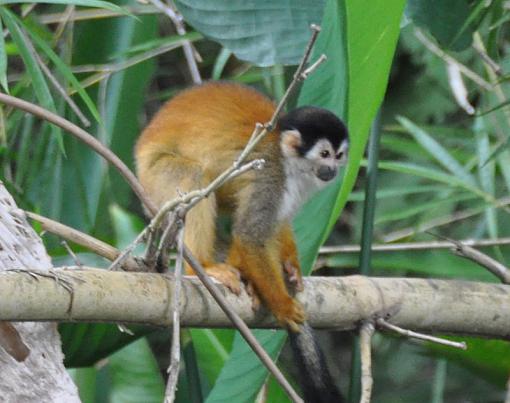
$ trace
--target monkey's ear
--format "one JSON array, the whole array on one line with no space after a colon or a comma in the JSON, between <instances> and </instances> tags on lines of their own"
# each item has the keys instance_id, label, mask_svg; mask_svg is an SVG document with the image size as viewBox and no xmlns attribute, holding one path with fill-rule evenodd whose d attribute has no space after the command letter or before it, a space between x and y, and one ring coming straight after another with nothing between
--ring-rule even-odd
<instances>
[{"instance_id":1,"label":"monkey's ear","mask_svg":"<svg viewBox=\"0 0 510 403\"><path fill-rule=\"evenodd\" d=\"M299 157L299 149L302 144L302 140L300 132L297 130L286 130L281 132L281 138L280 143L282 154L286 157Z\"/></svg>"}]
</instances>

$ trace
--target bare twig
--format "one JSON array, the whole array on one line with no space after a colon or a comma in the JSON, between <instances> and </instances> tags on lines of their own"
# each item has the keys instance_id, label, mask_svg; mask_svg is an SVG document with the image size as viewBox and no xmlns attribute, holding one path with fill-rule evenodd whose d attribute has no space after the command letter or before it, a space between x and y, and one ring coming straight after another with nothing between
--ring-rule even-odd
<instances>
[{"instance_id":1,"label":"bare twig","mask_svg":"<svg viewBox=\"0 0 510 403\"><path fill-rule=\"evenodd\" d=\"M177 236L177 256L174 274L175 278L175 282L172 313L173 317L172 338L170 357L170 364L167 370L168 374L169 374L166 387L165 396L165 403L170 403L174 402L180 366L180 303L181 281L183 266L184 231L183 222L180 220L180 229Z\"/></svg>"},{"instance_id":2,"label":"bare twig","mask_svg":"<svg viewBox=\"0 0 510 403\"><path fill-rule=\"evenodd\" d=\"M446 249L450 249L452 245L449 241L427 241L423 242L414 242L385 244L376 244L372 245L372 251L410 251L423 250ZM502 245L506 245L510 244L510 237L504 237L506 238L476 240L472 239L459 240L464 246L481 247ZM361 248L359 245L347 245L343 246L324 246L319 249L319 254L323 255L343 253L356 253L360 252Z\"/></svg>"},{"instance_id":3,"label":"bare twig","mask_svg":"<svg viewBox=\"0 0 510 403\"><path fill-rule=\"evenodd\" d=\"M416 332L406 329L397 326L392 324L381 318L376 320L377 325L381 327L399 334L410 338L414 338L427 341L432 342L439 344L466 350L467 346L465 342L457 342L445 339Z\"/></svg>"},{"instance_id":4,"label":"bare twig","mask_svg":"<svg viewBox=\"0 0 510 403\"><path fill-rule=\"evenodd\" d=\"M372 370L371 343L375 328L373 322L367 321L362 324L360 331L360 343L361 365L361 396L360 403L370 403L371 399L373 383Z\"/></svg>"},{"instance_id":5,"label":"bare twig","mask_svg":"<svg viewBox=\"0 0 510 403\"><path fill-rule=\"evenodd\" d=\"M484 267L500 279L504 284L510 284L510 269L498 261L489 256L484 253L477 250L469 246L465 245L458 241L452 240L455 246L454 251L457 255L468 259L475 262Z\"/></svg>"},{"instance_id":6,"label":"bare twig","mask_svg":"<svg viewBox=\"0 0 510 403\"><path fill-rule=\"evenodd\" d=\"M148 210L153 212L157 211L154 205L148 198L136 177L122 161L110 150L87 132L71 122L39 106L19 98L8 95L0 92L0 102L4 103L13 107L34 115L46 120L58 126L74 136L86 144L114 166L125 179L137 196Z\"/></svg>"},{"instance_id":7,"label":"bare twig","mask_svg":"<svg viewBox=\"0 0 510 403\"><path fill-rule=\"evenodd\" d=\"M120 251L112 246L97 239L89 235L50 219L29 211L25 211L25 214L31 219L41 224L43 229L60 237L84 247L105 258L111 261L115 260L120 255ZM129 258L124 263L122 268L128 271L140 271L141 267L133 258Z\"/></svg>"},{"instance_id":8,"label":"bare twig","mask_svg":"<svg viewBox=\"0 0 510 403\"><path fill-rule=\"evenodd\" d=\"M416 28L415 33L416 38L426 47L432 52L442 59L447 63L451 63L456 65L463 74L485 90L492 91L493 86L479 75L461 63L441 49L435 44L420 30Z\"/></svg>"},{"instance_id":9,"label":"bare twig","mask_svg":"<svg viewBox=\"0 0 510 403\"><path fill-rule=\"evenodd\" d=\"M149 0L157 9L161 11L169 17L174 25L179 36L182 36L186 34L186 30L182 16L171 2L165 5L161 0ZM194 85L202 83L202 79L197 65L196 52L193 48L191 42L186 40L187 41L183 41L183 50Z\"/></svg>"},{"instance_id":10,"label":"bare twig","mask_svg":"<svg viewBox=\"0 0 510 403\"><path fill-rule=\"evenodd\" d=\"M497 76L502 76L503 72L501 66L488 55L484 46L483 45L481 46L479 42L477 40L473 41L472 46L481 58L485 64L487 64L494 72Z\"/></svg>"},{"instance_id":11,"label":"bare twig","mask_svg":"<svg viewBox=\"0 0 510 403\"><path fill-rule=\"evenodd\" d=\"M75 263L78 267L83 268L83 265L76 255L65 240L63 240L62 239L61 244L66 250L72 258Z\"/></svg>"}]
</instances>

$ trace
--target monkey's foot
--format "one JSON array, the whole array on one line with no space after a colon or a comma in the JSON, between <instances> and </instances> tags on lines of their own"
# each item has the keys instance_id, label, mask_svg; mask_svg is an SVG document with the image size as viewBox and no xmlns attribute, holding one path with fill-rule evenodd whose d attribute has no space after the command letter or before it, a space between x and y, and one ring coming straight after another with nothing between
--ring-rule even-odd
<instances>
[{"instance_id":1,"label":"monkey's foot","mask_svg":"<svg viewBox=\"0 0 510 403\"><path fill-rule=\"evenodd\" d=\"M274 315L279 322L285 327L289 328L292 332L300 332L300 326L306 319L306 315L304 311L303 307L300 302L299 302L293 298L289 297L288 301L279 304L277 309L272 310Z\"/></svg>"},{"instance_id":2,"label":"monkey's foot","mask_svg":"<svg viewBox=\"0 0 510 403\"><path fill-rule=\"evenodd\" d=\"M227 264L221 263L214 264L216 265L206 267L205 269L206 273L220 282L225 286L232 292L237 295L239 295L241 291L241 279L239 271L235 268Z\"/></svg>"},{"instance_id":3,"label":"monkey's foot","mask_svg":"<svg viewBox=\"0 0 510 403\"><path fill-rule=\"evenodd\" d=\"M285 275L289 286L293 288L296 292L300 292L304 290L303 279L299 268L292 264L291 260L286 260L283 265Z\"/></svg>"},{"instance_id":4,"label":"monkey's foot","mask_svg":"<svg viewBox=\"0 0 510 403\"><path fill-rule=\"evenodd\" d=\"M257 311L260 308L261 304L260 298L258 296L251 282L247 282L246 285L246 290L252 301L252 307L253 311Z\"/></svg>"}]
</instances>

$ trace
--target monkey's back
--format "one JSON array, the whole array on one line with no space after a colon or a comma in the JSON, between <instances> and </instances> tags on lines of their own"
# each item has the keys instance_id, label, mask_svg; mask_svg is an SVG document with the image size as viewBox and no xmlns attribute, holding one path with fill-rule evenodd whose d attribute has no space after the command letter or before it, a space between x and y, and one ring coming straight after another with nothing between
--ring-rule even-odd
<instances>
[{"instance_id":1,"label":"monkey's back","mask_svg":"<svg viewBox=\"0 0 510 403\"><path fill-rule=\"evenodd\" d=\"M220 170L231 164L233 160L245 146L257 122L264 123L270 120L275 108L274 103L262 94L246 86L224 82L210 82L181 92L163 106L142 133L136 147L137 165L150 165L164 154L180 156L201 164L206 169ZM265 146L274 149L277 142L277 133L270 133L264 142ZM225 159L225 164L218 164L218 158ZM210 150L218 150L216 154Z\"/></svg>"}]
</instances>

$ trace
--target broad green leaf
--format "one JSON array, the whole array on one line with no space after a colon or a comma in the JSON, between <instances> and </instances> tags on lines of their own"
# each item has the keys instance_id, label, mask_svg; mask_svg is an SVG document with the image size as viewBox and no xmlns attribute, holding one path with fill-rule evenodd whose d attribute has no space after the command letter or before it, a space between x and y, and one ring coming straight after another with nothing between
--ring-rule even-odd
<instances>
[{"instance_id":1,"label":"broad green leaf","mask_svg":"<svg viewBox=\"0 0 510 403\"><path fill-rule=\"evenodd\" d=\"M159 403L163 400L165 388L162 376L155 358L146 339L142 338L126 346L109 357L108 361L112 378L110 396L110 403L136 403L140 402L149 403Z\"/></svg>"},{"instance_id":2,"label":"broad green leaf","mask_svg":"<svg viewBox=\"0 0 510 403\"><path fill-rule=\"evenodd\" d=\"M453 174L460 179L474 187L477 186L475 178L440 144L426 131L421 128L408 119L403 117L396 118L399 122L415 139L436 161Z\"/></svg>"},{"instance_id":3,"label":"broad green leaf","mask_svg":"<svg viewBox=\"0 0 510 403\"><path fill-rule=\"evenodd\" d=\"M468 0L451 0L447 1L437 0L409 0L406 11L406 15L418 26L428 29L441 45L456 51L462 50L468 47L472 41L473 27L464 27L464 23L469 17L471 13ZM461 30L464 32L460 35L458 35Z\"/></svg>"},{"instance_id":4,"label":"broad green leaf","mask_svg":"<svg viewBox=\"0 0 510 403\"><path fill-rule=\"evenodd\" d=\"M261 365L259 360L251 349L243 339L237 335L234 341L230 359L223 369L217 380L214 388L206 399L206 403L233 402L240 403L247 402L253 402L261 387L268 375L265 367ZM265 349L273 358L277 356L282 346L285 339L286 333L282 331L269 331L255 330L254 333Z\"/></svg>"},{"instance_id":5,"label":"broad green leaf","mask_svg":"<svg viewBox=\"0 0 510 403\"><path fill-rule=\"evenodd\" d=\"M8 92L7 71L7 56L5 47L5 43L3 34L1 35L0 36L0 84L6 92ZM0 18L0 32L3 32L2 22Z\"/></svg>"},{"instance_id":6,"label":"broad green leaf","mask_svg":"<svg viewBox=\"0 0 510 403\"><path fill-rule=\"evenodd\" d=\"M357 176L371 124L384 96L393 55L395 49L404 2L400 0L384 1L351 1L328 4L323 25L335 27L337 31L320 33L330 40L324 42L325 48L317 47L316 54L324 53L333 59L333 63L327 63L315 73L322 76L323 87L317 86L312 77L303 84L302 95L299 100L299 104L313 104L330 108L346 119L350 134L349 160L344 176L306 205L294 222L302 262L306 272L311 266L319 247L328 235L346 202ZM346 39L346 46L338 43L338 37ZM337 94L344 94L347 88L347 101ZM334 17L344 22L333 24ZM324 100L326 104L317 102Z\"/></svg>"},{"instance_id":7,"label":"broad green leaf","mask_svg":"<svg viewBox=\"0 0 510 403\"><path fill-rule=\"evenodd\" d=\"M77 368L69 369L68 371L78 389L79 395L82 403L95 403L97 374L97 371L95 367L85 367L83 368Z\"/></svg>"},{"instance_id":8,"label":"broad green leaf","mask_svg":"<svg viewBox=\"0 0 510 403\"><path fill-rule=\"evenodd\" d=\"M467 337L448 337L449 339L461 341L465 341L468 347L466 351L450 348L431 343L426 346L433 352L437 353L446 358L473 371L476 375L481 377L502 388L506 385L510 368L510 343L505 340L488 340L483 338Z\"/></svg>"},{"instance_id":9,"label":"broad green leaf","mask_svg":"<svg viewBox=\"0 0 510 403\"><path fill-rule=\"evenodd\" d=\"M228 329L190 329L191 334L199 366L206 376L210 384L214 384L224 364L229 357L235 331Z\"/></svg>"},{"instance_id":10,"label":"broad green leaf","mask_svg":"<svg viewBox=\"0 0 510 403\"><path fill-rule=\"evenodd\" d=\"M207 37L218 42L224 47L232 52L239 58L253 63L260 66L268 66L276 63L287 64L297 64L302 56L304 48L310 37L310 23L319 24L322 19L324 0L319 0L312 2L305 0L296 0L291 2L284 0L263 0L247 2L243 0L178 0L174 2L187 22Z\"/></svg>"},{"instance_id":11,"label":"broad green leaf","mask_svg":"<svg viewBox=\"0 0 510 403\"><path fill-rule=\"evenodd\" d=\"M124 14L128 13L122 8L112 3L106 1L96 0L0 0L0 5L19 4L25 4L29 3L36 4L53 4L72 5L90 7L98 8L102 8L117 12L120 12Z\"/></svg>"}]
</instances>

